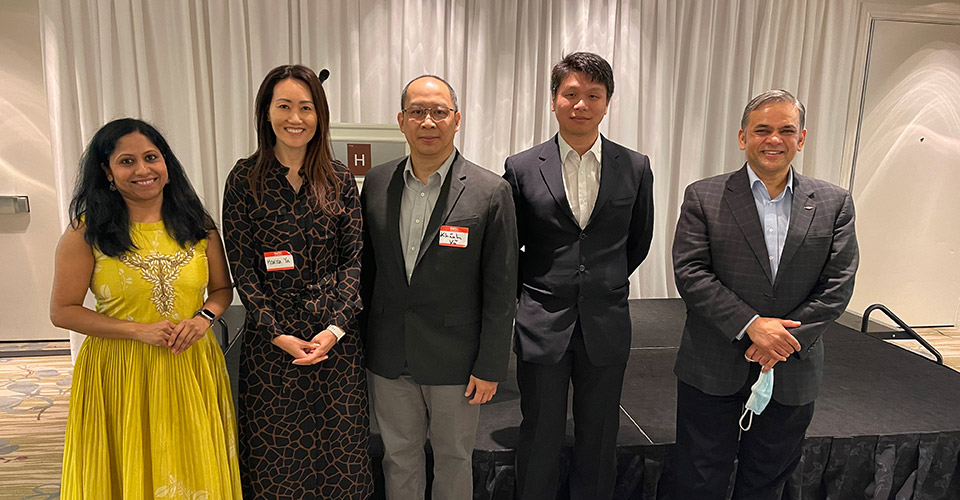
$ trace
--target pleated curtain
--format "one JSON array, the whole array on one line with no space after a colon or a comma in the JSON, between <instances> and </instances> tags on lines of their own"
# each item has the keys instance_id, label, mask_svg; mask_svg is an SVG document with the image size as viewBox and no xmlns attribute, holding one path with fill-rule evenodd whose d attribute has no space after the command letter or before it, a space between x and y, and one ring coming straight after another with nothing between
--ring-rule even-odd
<instances>
[{"instance_id":1,"label":"pleated curtain","mask_svg":"<svg viewBox=\"0 0 960 500\"><path fill-rule=\"evenodd\" d=\"M266 71L280 64L302 63L315 69L328 68L332 75L325 85L333 121L395 124L401 88L411 78L428 72L446 78L458 92L463 119L455 144L467 158L500 174L505 157L550 138L558 129L550 109L549 70L565 53L582 50L600 53L613 65L616 89L600 131L612 140L650 155L655 176L656 230L650 254L631 281L632 297L676 297L669 252L684 186L699 178L737 169L745 161L736 139L743 107L753 95L770 88L786 88L807 104L807 142L794 164L801 172L846 186L850 167L841 163L856 44L858 2L851 0L569 0L298 0L40 0L44 63L59 198L64 222L82 148L99 126L115 117L138 116L163 130L209 210L218 218L225 176L237 159L254 151L253 99Z\"/></svg>"}]
</instances>

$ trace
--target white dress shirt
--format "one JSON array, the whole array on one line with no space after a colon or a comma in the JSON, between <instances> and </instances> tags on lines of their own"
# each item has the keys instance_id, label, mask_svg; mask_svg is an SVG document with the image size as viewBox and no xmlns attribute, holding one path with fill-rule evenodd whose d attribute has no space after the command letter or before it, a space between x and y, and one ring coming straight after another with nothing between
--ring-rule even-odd
<instances>
[{"instance_id":1,"label":"white dress shirt","mask_svg":"<svg viewBox=\"0 0 960 500\"><path fill-rule=\"evenodd\" d=\"M558 134L559 151L562 164L564 190L571 209L580 227L584 228L589 221L595 205L600 185L601 165L601 142L599 134L596 140L589 150L581 157L564 139L562 135Z\"/></svg>"}]
</instances>

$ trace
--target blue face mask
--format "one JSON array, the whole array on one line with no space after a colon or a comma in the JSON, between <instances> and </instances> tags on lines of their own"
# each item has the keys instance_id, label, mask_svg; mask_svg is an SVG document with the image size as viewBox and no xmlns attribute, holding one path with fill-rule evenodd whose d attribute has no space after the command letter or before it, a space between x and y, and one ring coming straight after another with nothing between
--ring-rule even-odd
<instances>
[{"instance_id":1,"label":"blue face mask","mask_svg":"<svg viewBox=\"0 0 960 500\"><path fill-rule=\"evenodd\" d=\"M753 414L759 415L766 408L772 397L774 382L774 370L772 369L767 372L761 372L757 380L753 385L751 389L751 393L745 405L745 408L740 420L740 426L743 431L748 431L752 425ZM745 427L744 420L749 414L749 419Z\"/></svg>"}]
</instances>

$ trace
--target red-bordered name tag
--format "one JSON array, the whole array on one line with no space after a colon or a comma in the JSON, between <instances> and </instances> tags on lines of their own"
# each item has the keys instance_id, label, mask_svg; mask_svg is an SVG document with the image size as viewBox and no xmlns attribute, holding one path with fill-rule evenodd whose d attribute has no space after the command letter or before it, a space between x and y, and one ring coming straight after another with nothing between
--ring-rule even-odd
<instances>
[{"instance_id":1,"label":"red-bordered name tag","mask_svg":"<svg viewBox=\"0 0 960 500\"><path fill-rule=\"evenodd\" d=\"M264 252L264 257L266 269L268 271L272 271L293 270L295 266L293 255L288 251L275 251L271 252Z\"/></svg>"},{"instance_id":2,"label":"red-bordered name tag","mask_svg":"<svg viewBox=\"0 0 960 500\"><path fill-rule=\"evenodd\" d=\"M464 227L450 226L441 226L439 236L439 245L444 246L462 248L466 248L468 243L468 228Z\"/></svg>"}]
</instances>

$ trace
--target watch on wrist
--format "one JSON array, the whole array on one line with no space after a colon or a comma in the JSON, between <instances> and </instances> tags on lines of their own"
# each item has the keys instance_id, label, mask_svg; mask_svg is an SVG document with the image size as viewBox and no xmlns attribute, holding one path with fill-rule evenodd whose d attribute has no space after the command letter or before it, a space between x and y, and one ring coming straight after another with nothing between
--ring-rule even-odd
<instances>
[{"instance_id":1,"label":"watch on wrist","mask_svg":"<svg viewBox=\"0 0 960 500\"><path fill-rule=\"evenodd\" d=\"M202 308L195 313L194 317L198 316L202 316L210 322L211 326L213 325L216 319L216 315L208 309Z\"/></svg>"}]
</instances>

